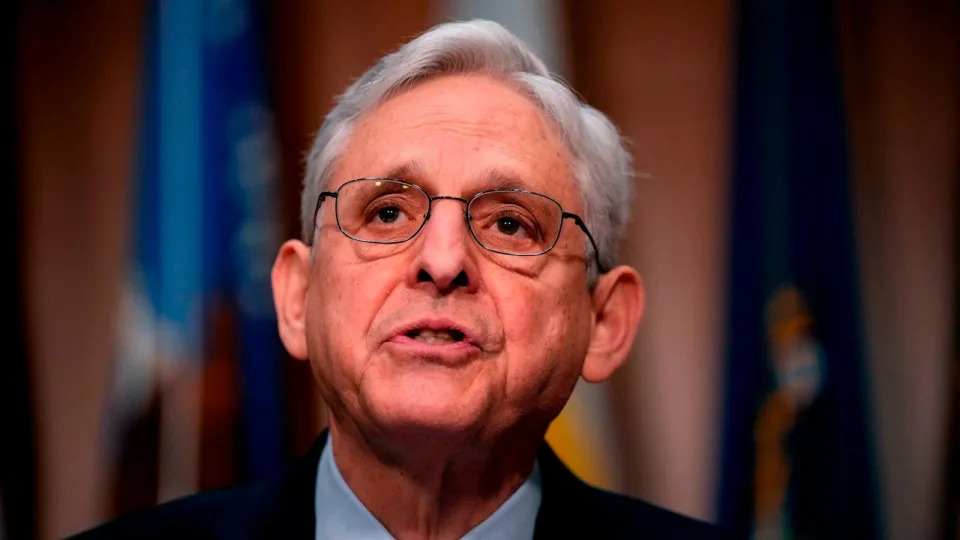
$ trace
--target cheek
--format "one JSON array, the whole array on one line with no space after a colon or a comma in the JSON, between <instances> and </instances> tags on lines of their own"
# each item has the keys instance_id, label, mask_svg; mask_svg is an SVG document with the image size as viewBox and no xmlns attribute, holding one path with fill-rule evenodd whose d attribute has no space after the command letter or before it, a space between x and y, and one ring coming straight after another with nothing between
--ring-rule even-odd
<instances>
[{"instance_id":1,"label":"cheek","mask_svg":"<svg viewBox=\"0 0 960 540\"><path fill-rule=\"evenodd\" d=\"M562 406L578 377L585 355L589 337L589 311L578 297L566 287L550 287L541 283L524 285L521 290L514 288L509 295L504 295L500 303L507 341L508 362L505 381L508 399L521 407L537 406L551 408L559 402Z\"/></svg>"},{"instance_id":2,"label":"cheek","mask_svg":"<svg viewBox=\"0 0 960 540\"><path fill-rule=\"evenodd\" d=\"M328 391L354 393L369 357L367 338L371 325L380 309L400 278L395 268L384 268L382 264L361 263L357 264L343 264L317 261L311 294L311 304L307 322L307 327L311 333L309 337L309 352L315 375L323 388L327 382L331 387Z\"/></svg>"}]
</instances>

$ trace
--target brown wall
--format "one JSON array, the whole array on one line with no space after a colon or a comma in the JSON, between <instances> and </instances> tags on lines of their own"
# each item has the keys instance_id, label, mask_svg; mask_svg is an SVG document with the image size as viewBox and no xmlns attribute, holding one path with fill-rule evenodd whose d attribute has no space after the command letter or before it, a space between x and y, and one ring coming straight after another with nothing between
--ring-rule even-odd
<instances>
[{"instance_id":1,"label":"brown wall","mask_svg":"<svg viewBox=\"0 0 960 540\"><path fill-rule=\"evenodd\" d=\"M956 329L957 239L957 194L960 166L960 5L947 1L903 2L888 0L869 3L847 2L844 22L851 133L869 362L868 370L874 407L874 428L878 449L882 502L890 538L934 538L940 525L939 506L943 488L950 381L950 365Z\"/></svg>"},{"instance_id":2,"label":"brown wall","mask_svg":"<svg viewBox=\"0 0 960 540\"><path fill-rule=\"evenodd\" d=\"M27 329L33 359L32 368L37 421L40 531L43 538L59 537L90 523L103 512L105 479L99 439L111 348L122 258L121 247L126 240L127 202L134 154L133 137L137 107L141 7L136 3L102 1L86 3L32 3L23 10L18 42L18 134L24 221Z\"/></svg>"},{"instance_id":3,"label":"brown wall","mask_svg":"<svg viewBox=\"0 0 960 540\"><path fill-rule=\"evenodd\" d=\"M647 305L634 353L614 385L624 448L627 491L683 513L713 520L722 352L723 289L725 285L726 197L729 181L729 105L732 101L732 3L685 1L652 4L603 0L589 3L569 2L574 84L587 101L609 114L632 144L638 176L633 218L623 243L623 260L638 267L647 291Z\"/></svg>"}]
</instances>

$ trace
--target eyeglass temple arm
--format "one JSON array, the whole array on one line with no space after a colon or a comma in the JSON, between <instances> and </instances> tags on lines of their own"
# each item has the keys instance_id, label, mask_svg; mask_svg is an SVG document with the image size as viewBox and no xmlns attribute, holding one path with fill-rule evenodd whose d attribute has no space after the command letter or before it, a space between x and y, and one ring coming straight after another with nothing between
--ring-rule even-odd
<instances>
[{"instance_id":1,"label":"eyeglass temple arm","mask_svg":"<svg viewBox=\"0 0 960 540\"><path fill-rule=\"evenodd\" d=\"M321 205L325 198L328 197L337 198L339 192L334 192L324 191L319 194L315 208L313 216L314 223L316 223L316 219Z\"/></svg>"},{"instance_id":2,"label":"eyeglass temple arm","mask_svg":"<svg viewBox=\"0 0 960 540\"><path fill-rule=\"evenodd\" d=\"M581 217L575 214L563 211L562 216L564 218L569 218L574 220L574 221L586 235L590 241L594 251L594 255L599 274L607 273L607 269L603 265L600 260L598 247L592 235L581 218Z\"/></svg>"}]
</instances>

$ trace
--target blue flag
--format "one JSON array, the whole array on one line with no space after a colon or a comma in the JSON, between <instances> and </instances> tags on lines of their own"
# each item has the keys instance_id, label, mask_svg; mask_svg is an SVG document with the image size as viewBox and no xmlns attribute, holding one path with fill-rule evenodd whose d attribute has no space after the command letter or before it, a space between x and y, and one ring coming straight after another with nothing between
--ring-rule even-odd
<instances>
[{"instance_id":1,"label":"blue flag","mask_svg":"<svg viewBox=\"0 0 960 540\"><path fill-rule=\"evenodd\" d=\"M825 0L742 1L740 8L729 305L719 522L740 535L758 538L879 538L874 446L872 442L860 326L859 299L841 79L831 3Z\"/></svg>"},{"instance_id":2,"label":"blue flag","mask_svg":"<svg viewBox=\"0 0 960 540\"><path fill-rule=\"evenodd\" d=\"M277 161L273 116L268 105L262 18L252 0L201 1L157 0L150 5L144 73L140 171L135 191L131 258L125 291L109 433L117 459L128 464L119 466L119 481L135 480L119 494L136 492L135 482L154 490L160 500L194 491L200 486L202 432L213 423L203 407L211 388L237 397L239 411L217 411L236 436L228 440L214 440L224 460L236 453L235 469L224 481L261 477L276 472L283 465L285 440L280 385L281 356L269 280L270 268L279 243ZM204 381L212 357L223 358L233 367L214 381ZM135 507L150 504L149 496L141 496ZM120 501L120 510L130 509L128 501ZM229 328L214 322L227 319Z\"/></svg>"},{"instance_id":3,"label":"blue flag","mask_svg":"<svg viewBox=\"0 0 960 540\"><path fill-rule=\"evenodd\" d=\"M253 0L204 1L203 92L205 198L208 210L206 214L208 286L230 299L238 314L236 332L240 363L245 477L257 478L276 473L283 466L284 446L281 389L281 353L270 283L270 270L280 241L278 163L279 157L272 111L268 104L266 61L261 11Z\"/></svg>"}]
</instances>

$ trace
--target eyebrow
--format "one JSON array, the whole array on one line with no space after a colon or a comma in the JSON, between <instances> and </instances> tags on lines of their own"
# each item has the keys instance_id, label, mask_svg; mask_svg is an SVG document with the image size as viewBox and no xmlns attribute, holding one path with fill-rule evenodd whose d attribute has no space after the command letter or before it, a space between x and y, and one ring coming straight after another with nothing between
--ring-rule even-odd
<instances>
[{"instance_id":1,"label":"eyebrow","mask_svg":"<svg viewBox=\"0 0 960 540\"><path fill-rule=\"evenodd\" d=\"M518 189L525 190L530 190L532 186L512 176L508 175L496 170L492 170L488 172L485 185L484 190L495 190L499 189L508 190Z\"/></svg>"},{"instance_id":2,"label":"eyebrow","mask_svg":"<svg viewBox=\"0 0 960 540\"><path fill-rule=\"evenodd\" d=\"M383 177L415 182L417 179L422 178L425 167L422 161L416 160L411 160L391 168L381 176Z\"/></svg>"}]
</instances>

